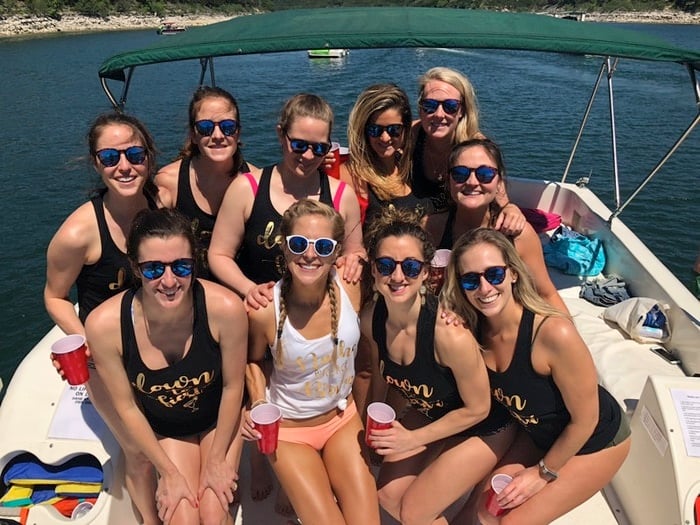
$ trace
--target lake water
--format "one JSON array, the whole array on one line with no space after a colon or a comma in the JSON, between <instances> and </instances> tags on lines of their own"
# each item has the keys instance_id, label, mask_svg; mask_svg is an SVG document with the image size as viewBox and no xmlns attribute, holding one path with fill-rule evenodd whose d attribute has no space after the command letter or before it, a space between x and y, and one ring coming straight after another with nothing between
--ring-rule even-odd
<instances>
[{"instance_id":1,"label":"lake water","mask_svg":"<svg viewBox=\"0 0 700 525\"><path fill-rule=\"evenodd\" d=\"M111 108L100 87L97 71L103 60L116 53L144 46L160 38L152 30L48 37L0 41L0 60L3 75L0 84L0 183L5 189L0 196L0 232L4 247L0 278L0 310L3 316L3 336L0 340L0 377L7 383L18 362L52 326L42 303L46 245L63 219L84 200L98 178L85 159L85 133L95 115ZM373 83L391 81L400 85L415 100L418 76L430 67L442 65L459 69L470 77L478 93L483 130L502 145L510 175L560 179L600 65L596 58L531 53L476 50L381 49L351 52L344 60L310 61L303 52L223 58L216 63L217 84L233 92L240 103L246 157L258 166L275 161L280 151L273 128L283 100L302 90L326 96L337 114L333 138L344 143L348 112L361 89ZM624 61L614 74L622 196L627 195L655 164L694 116L695 102L687 72L677 65ZM690 282L690 270L700 244L696 215L700 202L700 131L696 130L647 188L620 216L684 283ZM126 109L147 123L161 149L160 163L171 161L185 137L187 101L199 78L199 62L191 61L142 68L135 73ZM569 180L591 175L591 187L610 205L612 200L610 138L607 129L607 92L602 88ZM700 49L700 26L627 25L684 46Z\"/></svg>"}]
</instances>

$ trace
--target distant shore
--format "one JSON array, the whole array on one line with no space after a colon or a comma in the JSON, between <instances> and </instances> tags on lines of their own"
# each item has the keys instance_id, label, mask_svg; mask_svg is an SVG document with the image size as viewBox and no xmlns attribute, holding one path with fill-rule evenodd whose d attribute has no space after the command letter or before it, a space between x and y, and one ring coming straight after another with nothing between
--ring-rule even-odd
<instances>
[{"instance_id":1,"label":"distant shore","mask_svg":"<svg viewBox=\"0 0 700 525\"><path fill-rule=\"evenodd\" d=\"M46 34L133 30L156 28L164 21L158 16L125 15L111 16L104 18L75 15L63 15L59 21L48 17L16 16L0 17L0 37L19 37ZM636 12L585 13L585 21L627 23L700 24L700 13L693 14L673 10ZM210 24L233 18L227 15L205 15L193 14L168 17L167 20L190 27Z\"/></svg>"}]
</instances>

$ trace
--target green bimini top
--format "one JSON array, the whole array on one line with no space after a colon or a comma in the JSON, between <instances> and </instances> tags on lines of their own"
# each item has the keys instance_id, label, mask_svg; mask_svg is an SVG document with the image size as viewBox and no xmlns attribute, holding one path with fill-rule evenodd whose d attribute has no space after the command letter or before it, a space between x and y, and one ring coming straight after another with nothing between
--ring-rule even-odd
<instances>
[{"instance_id":1,"label":"green bimini top","mask_svg":"<svg viewBox=\"0 0 700 525\"><path fill-rule=\"evenodd\" d=\"M685 65L694 70L700 70L700 51L684 49L647 34L600 23L571 21L543 15L443 8L393 7L353 8L291 10L237 17L223 22L190 29L141 49L120 53L107 59L99 69L99 78L125 81L128 69L143 65L200 58L327 48L411 48L419 47L504 49L578 54L673 62Z\"/></svg>"}]
</instances>

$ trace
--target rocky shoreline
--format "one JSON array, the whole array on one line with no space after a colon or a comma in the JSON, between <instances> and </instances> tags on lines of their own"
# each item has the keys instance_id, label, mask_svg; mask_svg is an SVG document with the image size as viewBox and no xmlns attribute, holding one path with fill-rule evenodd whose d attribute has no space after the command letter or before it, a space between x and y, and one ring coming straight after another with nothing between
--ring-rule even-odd
<instances>
[{"instance_id":1,"label":"rocky shoreline","mask_svg":"<svg viewBox=\"0 0 700 525\"><path fill-rule=\"evenodd\" d=\"M21 16L20 15L0 17L0 37L20 37L61 33L80 33L85 32L135 30L152 28L155 30L164 20L156 16L128 15L111 16L106 18L92 17L77 15L63 15L60 20L44 17ZM659 23L682 24L700 24L700 13L694 14L671 10L640 12L586 13L585 21L627 23ZM220 15L204 15L195 14L168 17L168 20L188 27L205 25L229 19L232 16Z\"/></svg>"}]
</instances>

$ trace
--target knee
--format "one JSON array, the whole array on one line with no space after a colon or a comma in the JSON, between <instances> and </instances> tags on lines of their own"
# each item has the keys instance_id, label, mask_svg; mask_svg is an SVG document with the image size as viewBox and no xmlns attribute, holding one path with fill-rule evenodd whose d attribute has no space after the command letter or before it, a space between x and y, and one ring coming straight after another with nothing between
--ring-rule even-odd
<instances>
[{"instance_id":1,"label":"knee","mask_svg":"<svg viewBox=\"0 0 700 525\"><path fill-rule=\"evenodd\" d=\"M390 513L395 516L400 507L403 493L395 489L390 483L378 489L377 493L379 502L382 507Z\"/></svg>"},{"instance_id":2,"label":"knee","mask_svg":"<svg viewBox=\"0 0 700 525\"><path fill-rule=\"evenodd\" d=\"M402 525L415 525L433 523L437 517L437 515L428 516L421 507L421 501L419 501L415 498L402 498L400 509L399 511L400 521Z\"/></svg>"},{"instance_id":3,"label":"knee","mask_svg":"<svg viewBox=\"0 0 700 525\"><path fill-rule=\"evenodd\" d=\"M199 521L200 525L225 525L227 521L228 512L225 512L218 500L209 504L201 504L199 508Z\"/></svg>"}]
</instances>

